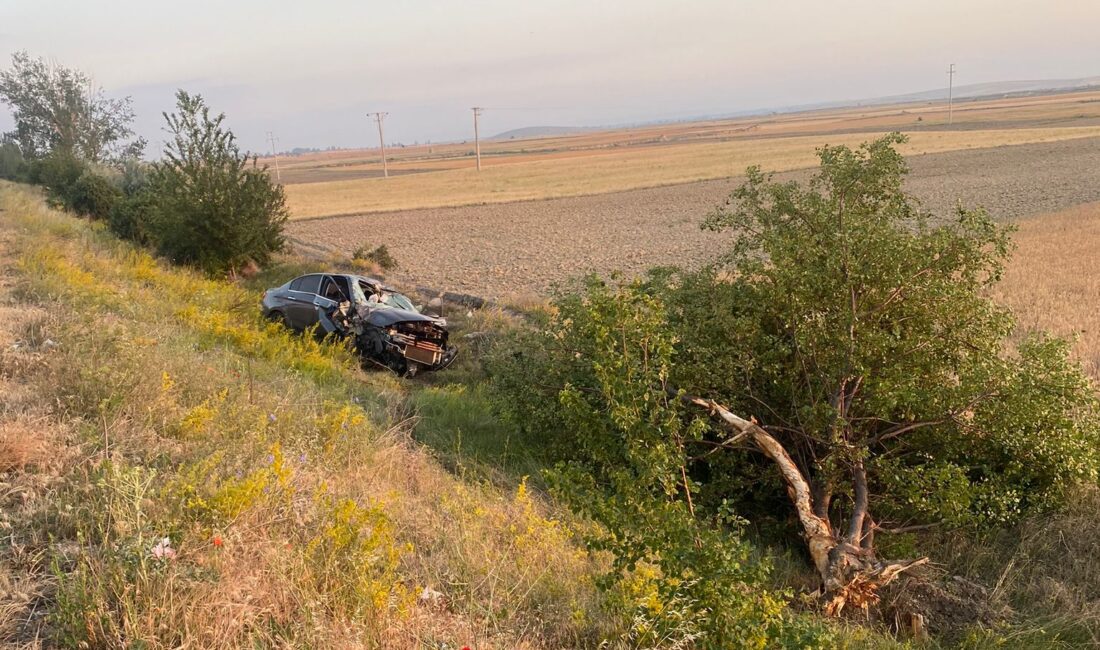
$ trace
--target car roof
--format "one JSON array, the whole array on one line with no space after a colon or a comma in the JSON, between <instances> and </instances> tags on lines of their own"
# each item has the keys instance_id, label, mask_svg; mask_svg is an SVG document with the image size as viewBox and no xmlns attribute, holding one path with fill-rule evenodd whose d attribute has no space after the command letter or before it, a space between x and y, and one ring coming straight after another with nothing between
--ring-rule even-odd
<instances>
[{"instance_id":1,"label":"car roof","mask_svg":"<svg viewBox=\"0 0 1100 650\"><path fill-rule=\"evenodd\" d=\"M364 281L369 284L377 286L386 291L397 293L401 293L401 291L391 286L386 284L380 280L366 276L347 274L350 278Z\"/></svg>"},{"instance_id":2,"label":"car roof","mask_svg":"<svg viewBox=\"0 0 1100 650\"><path fill-rule=\"evenodd\" d=\"M298 279L309 276L318 275L343 276L358 281L362 281L368 284L389 292L396 293L402 293L400 290L385 283L378 279L366 276L348 273L330 272L323 272L316 272L303 274L292 279L285 284L288 285Z\"/></svg>"}]
</instances>

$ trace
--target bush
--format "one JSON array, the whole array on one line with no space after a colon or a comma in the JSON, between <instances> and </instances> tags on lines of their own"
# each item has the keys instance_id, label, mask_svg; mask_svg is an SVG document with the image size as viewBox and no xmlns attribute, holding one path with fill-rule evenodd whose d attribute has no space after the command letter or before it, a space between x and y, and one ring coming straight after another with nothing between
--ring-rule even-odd
<instances>
[{"instance_id":1,"label":"bush","mask_svg":"<svg viewBox=\"0 0 1100 650\"><path fill-rule=\"evenodd\" d=\"M53 153L45 157L35 161L28 168L27 178L30 182L43 186L54 204L78 214L100 220L106 219L113 205L121 198L122 194L112 180L86 163L70 155L63 153Z\"/></svg>"},{"instance_id":2,"label":"bush","mask_svg":"<svg viewBox=\"0 0 1100 650\"><path fill-rule=\"evenodd\" d=\"M54 203L65 207L69 206L69 198L71 190L81 176L87 170L87 166L80 160L70 155L62 153L54 153L39 159L35 160L29 165L28 174L28 179L31 183L43 186Z\"/></svg>"},{"instance_id":3,"label":"bush","mask_svg":"<svg viewBox=\"0 0 1100 650\"><path fill-rule=\"evenodd\" d=\"M66 198L66 206L76 213L97 220L105 220L111 212L112 208L122 197L122 192L107 178L89 169L81 174L68 190Z\"/></svg>"},{"instance_id":4,"label":"bush","mask_svg":"<svg viewBox=\"0 0 1100 650\"><path fill-rule=\"evenodd\" d=\"M352 260L354 265L360 268L367 269L379 268L385 271L396 269L398 265L396 260L388 250L387 246L383 244L369 250L365 245L361 246L355 250L352 256Z\"/></svg>"},{"instance_id":5,"label":"bush","mask_svg":"<svg viewBox=\"0 0 1100 650\"><path fill-rule=\"evenodd\" d=\"M107 223L110 230L120 237L144 245L150 245L152 241L149 225L149 217L155 205L154 197L147 191L140 191L131 195L125 195L114 203L107 217Z\"/></svg>"},{"instance_id":6,"label":"bush","mask_svg":"<svg viewBox=\"0 0 1100 650\"><path fill-rule=\"evenodd\" d=\"M640 281L611 288L592 278L583 294L566 295L556 300L557 315L546 329L521 333L493 349L488 364L499 406L515 425L547 443L560 462L547 476L557 495L573 508L603 525L588 541L595 549L611 551L615 564L601 585L631 621L624 637L639 647L663 646L675 638L699 648L764 647L784 634L789 620L783 597L765 587L769 567L737 533L742 521L723 508L705 514L694 509L691 495L698 495L699 483L686 474L685 446L701 439L708 425L703 418L688 412L680 400L652 389L666 384L671 374L676 338L669 326L666 305Z\"/></svg>"},{"instance_id":7,"label":"bush","mask_svg":"<svg viewBox=\"0 0 1100 650\"><path fill-rule=\"evenodd\" d=\"M231 272L253 262L263 265L283 246L282 227L288 217L282 187L274 184L265 170L239 151L232 133L223 126L224 115L212 116L202 97L179 91L177 95L177 112L166 117L173 139L166 146L164 160L153 164L149 177L152 208L148 225L151 238L161 253L177 263L192 264L210 273Z\"/></svg>"},{"instance_id":8,"label":"bush","mask_svg":"<svg viewBox=\"0 0 1100 650\"><path fill-rule=\"evenodd\" d=\"M21 181L27 173L27 164L19 148L13 143L0 144L0 178L8 180Z\"/></svg>"}]
</instances>

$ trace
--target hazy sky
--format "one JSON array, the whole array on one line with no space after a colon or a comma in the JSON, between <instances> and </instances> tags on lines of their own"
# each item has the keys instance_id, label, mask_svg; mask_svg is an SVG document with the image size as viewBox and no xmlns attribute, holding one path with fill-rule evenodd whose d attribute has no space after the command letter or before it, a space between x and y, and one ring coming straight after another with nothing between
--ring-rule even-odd
<instances>
[{"instance_id":1,"label":"hazy sky","mask_svg":"<svg viewBox=\"0 0 1100 650\"><path fill-rule=\"evenodd\" d=\"M374 146L378 134L366 111L388 110L387 140L405 142L471 138L471 105L486 106L481 125L486 135L525 125L606 125L926 90L944 85L949 61L958 64L957 84L1100 75L1100 0L461 0L290 0L188 0L0 0L0 65L7 65L11 52L22 49L89 72L112 95L133 95L140 131L158 152L162 111L171 109L176 87L204 94L211 106L224 113L246 149L265 151L264 131L275 130L281 150L297 146ZM10 129L12 117L0 107L0 130Z\"/></svg>"}]
</instances>

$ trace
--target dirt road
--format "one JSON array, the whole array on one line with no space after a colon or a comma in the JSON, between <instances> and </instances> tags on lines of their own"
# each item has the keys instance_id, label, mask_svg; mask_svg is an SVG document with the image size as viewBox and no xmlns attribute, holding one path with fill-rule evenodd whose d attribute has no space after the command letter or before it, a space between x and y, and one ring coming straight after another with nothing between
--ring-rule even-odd
<instances>
[{"instance_id":1,"label":"dirt road","mask_svg":"<svg viewBox=\"0 0 1100 650\"><path fill-rule=\"evenodd\" d=\"M429 209L290 222L286 231L302 252L347 255L360 245L386 244L403 267L390 280L498 298L545 292L553 283L591 271L636 273L657 264L695 265L713 258L727 247L730 236L699 231L698 224L741 180L736 178L592 196L454 208ZM1100 138L1094 138L914 156L909 161L912 172L906 185L932 212L947 214L958 200L969 206L984 205L997 219L1010 219L1100 200ZM804 178L809 172L793 172L780 178Z\"/></svg>"}]
</instances>

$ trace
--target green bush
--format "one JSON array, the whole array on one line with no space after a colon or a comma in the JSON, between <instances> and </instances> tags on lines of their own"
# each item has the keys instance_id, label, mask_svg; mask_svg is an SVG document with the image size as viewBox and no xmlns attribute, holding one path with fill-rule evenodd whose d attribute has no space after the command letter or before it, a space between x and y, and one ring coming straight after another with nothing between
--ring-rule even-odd
<instances>
[{"instance_id":1,"label":"green bush","mask_svg":"<svg viewBox=\"0 0 1100 650\"><path fill-rule=\"evenodd\" d=\"M120 237L144 245L150 245L152 240L149 228L149 216L154 208L155 203L154 198L148 191L140 191L130 195L125 195L114 203L107 217L107 223L110 230Z\"/></svg>"},{"instance_id":2,"label":"green bush","mask_svg":"<svg viewBox=\"0 0 1100 650\"><path fill-rule=\"evenodd\" d=\"M87 170L87 165L73 156L63 153L54 153L35 160L29 165L28 174L28 179L31 183L43 186L46 190L52 202L63 207L69 207L71 192L77 181Z\"/></svg>"},{"instance_id":3,"label":"green bush","mask_svg":"<svg viewBox=\"0 0 1100 650\"><path fill-rule=\"evenodd\" d=\"M112 208L122 197L122 193L110 179L89 169L83 172L68 190L66 199L67 207L78 214L98 220L105 220L111 212Z\"/></svg>"},{"instance_id":4,"label":"green bush","mask_svg":"<svg viewBox=\"0 0 1100 650\"><path fill-rule=\"evenodd\" d=\"M113 205L122 197L122 193L112 180L103 173L84 162L70 155L62 153L53 153L30 163L27 172L27 180L45 188L52 203L80 215L99 220L106 219Z\"/></svg>"},{"instance_id":5,"label":"green bush","mask_svg":"<svg viewBox=\"0 0 1100 650\"><path fill-rule=\"evenodd\" d=\"M387 246L383 244L369 250L365 245L361 246L355 250L352 256L352 260L356 266L365 267L376 265L383 270L388 271L398 268L398 264L396 260L388 250Z\"/></svg>"},{"instance_id":6,"label":"green bush","mask_svg":"<svg viewBox=\"0 0 1100 650\"><path fill-rule=\"evenodd\" d=\"M27 173L27 164L18 146L11 142L0 144L0 178L8 180L22 181Z\"/></svg>"},{"instance_id":7,"label":"green bush","mask_svg":"<svg viewBox=\"0 0 1100 650\"><path fill-rule=\"evenodd\" d=\"M177 113L166 116L173 138L166 146L163 160L153 164L149 174L149 191L152 198L147 230L160 253L178 263L191 264L211 273L230 272L251 263L265 264L284 244L282 229L288 216L283 191L255 161L239 151L232 133L223 126L224 115L212 116L202 97L179 91L177 95Z\"/></svg>"},{"instance_id":8,"label":"green bush","mask_svg":"<svg viewBox=\"0 0 1100 650\"><path fill-rule=\"evenodd\" d=\"M521 333L495 347L488 361L498 405L515 425L546 442L560 462L546 477L560 499L603 526L587 540L596 549L611 552L615 564L601 585L635 624L624 635L640 648L691 639L698 648L764 647L794 630L782 596L765 587L769 566L737 532L743 521L724 508L707 513L694 511L690 495L698 493L699 483L686 474L685 447L702 438L708 426L701 414L690 413L680 400L663 392L672 371L676 338L669 326L665 303L639 281L612 288L592 279L583 293L563 296L556 303L558 314L546 328ZM809 630L802 646L811 646L819 631Z\"/></svg>"}]
</instances>

